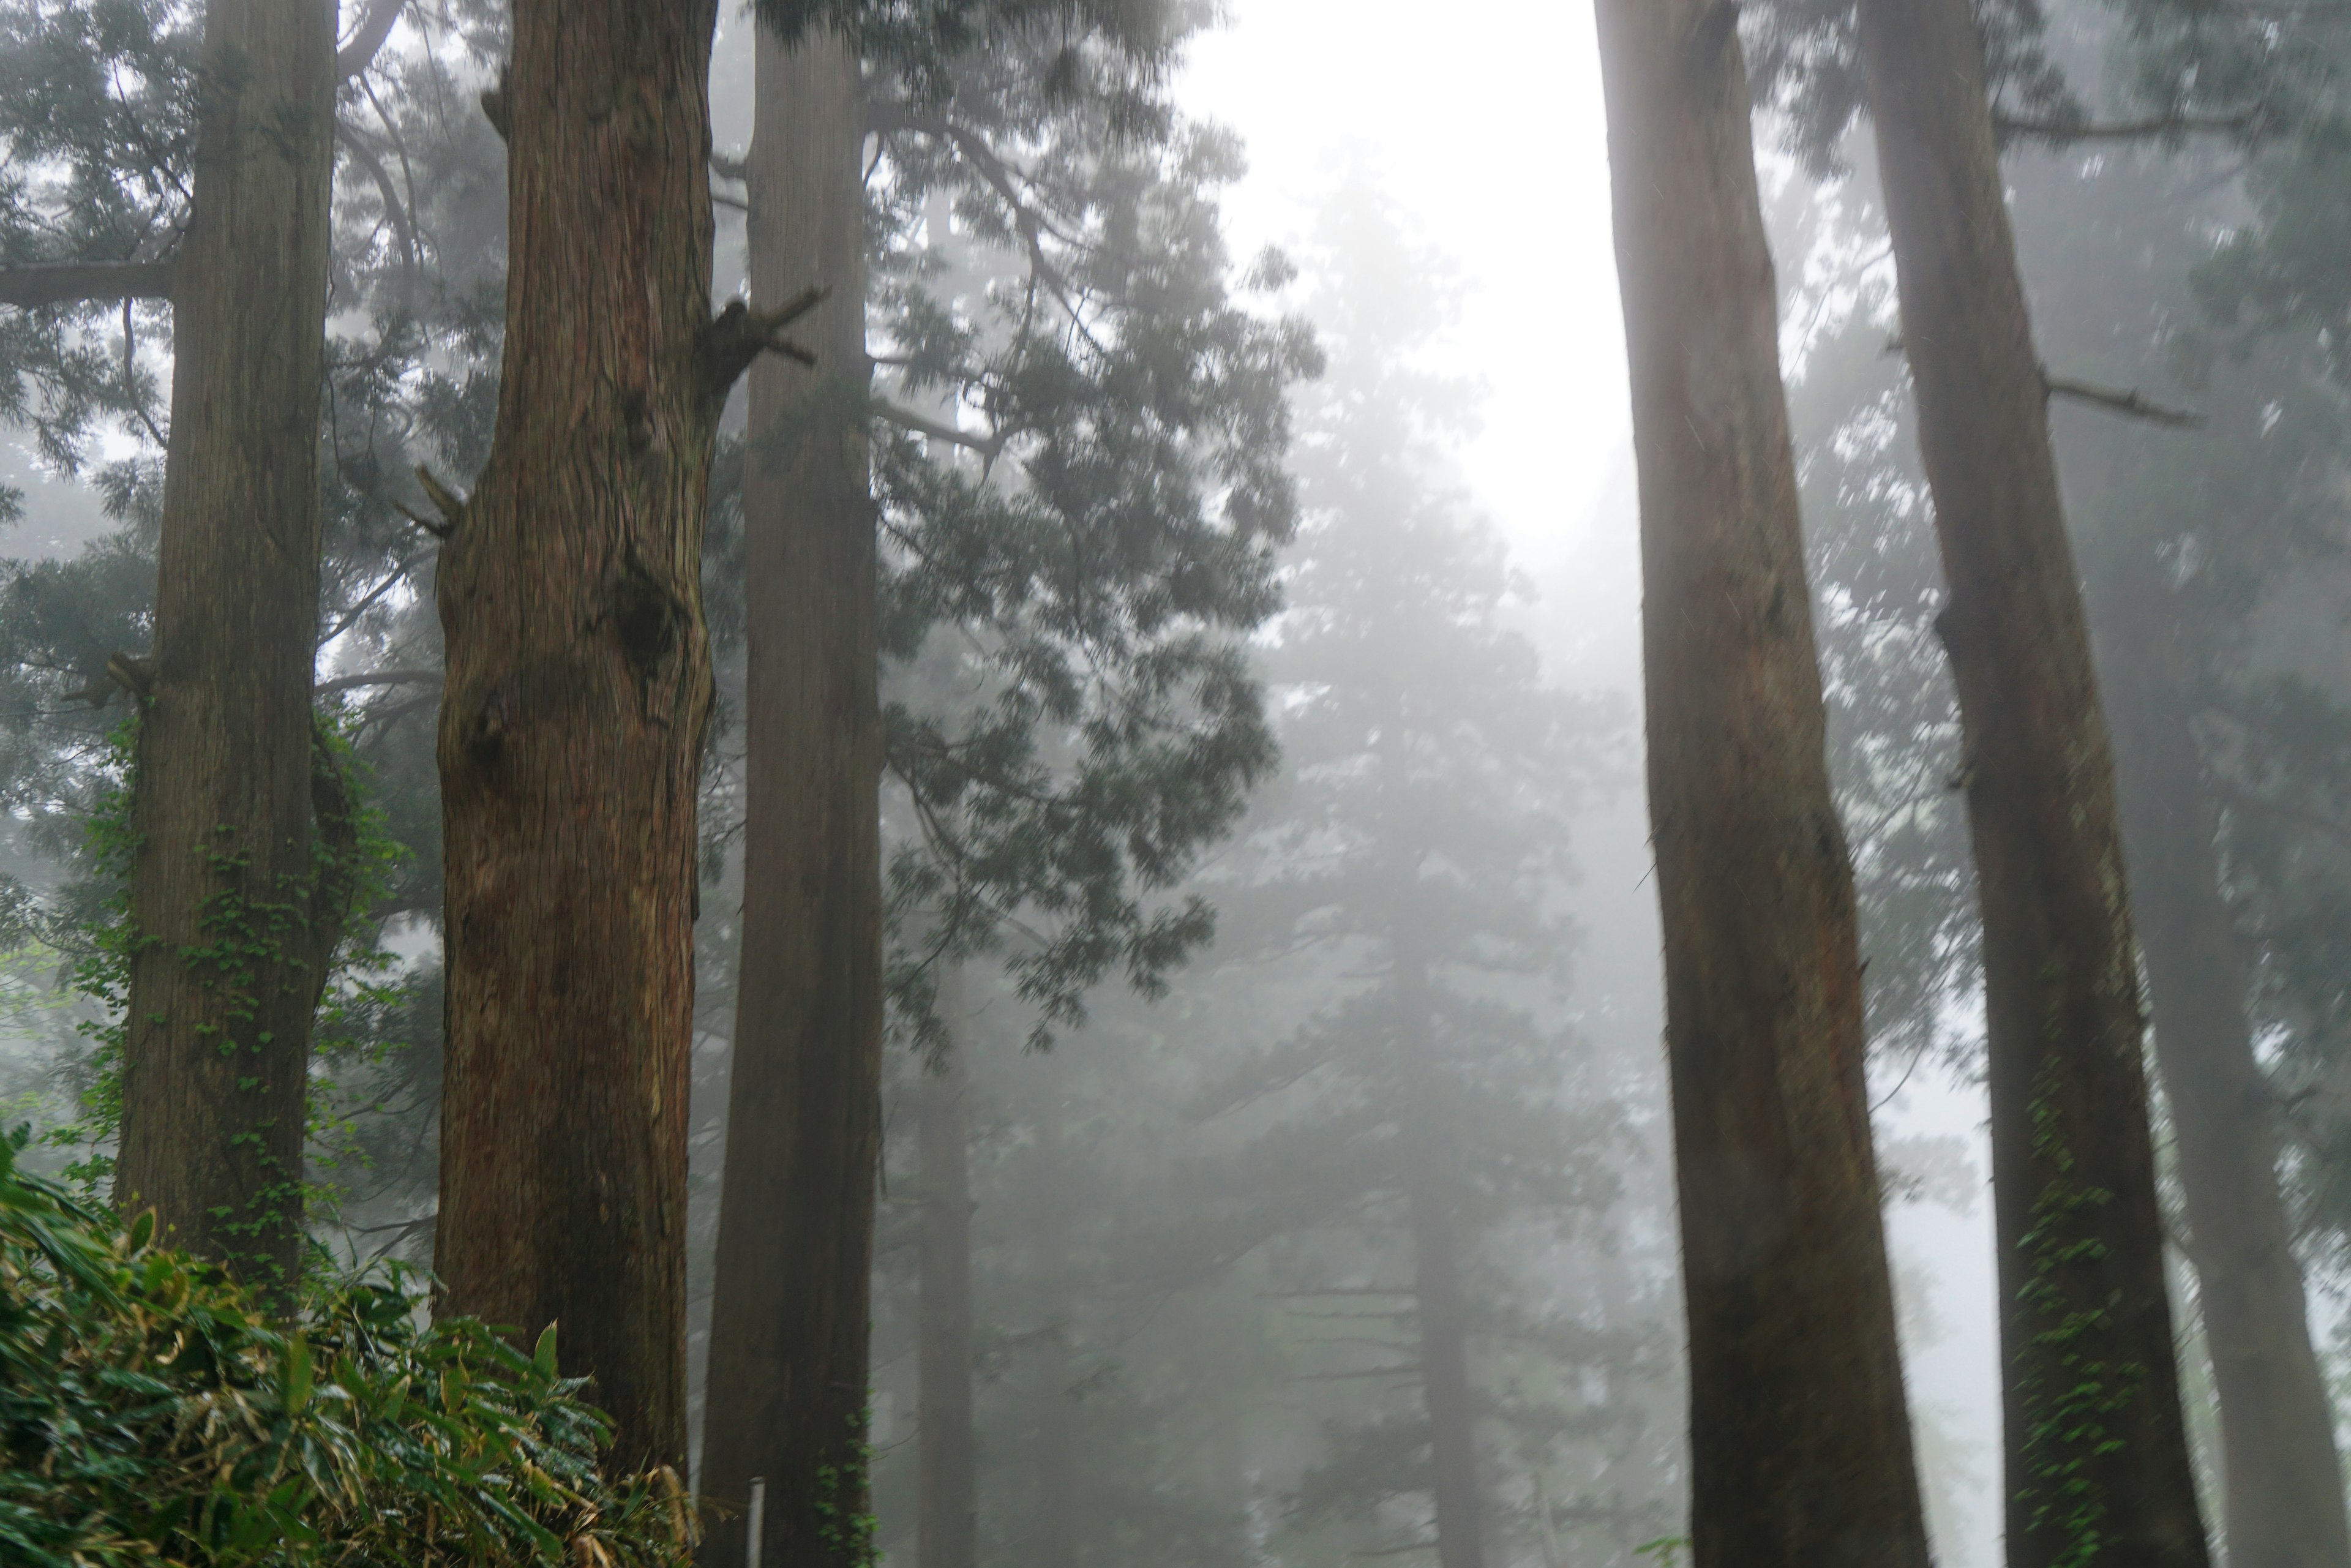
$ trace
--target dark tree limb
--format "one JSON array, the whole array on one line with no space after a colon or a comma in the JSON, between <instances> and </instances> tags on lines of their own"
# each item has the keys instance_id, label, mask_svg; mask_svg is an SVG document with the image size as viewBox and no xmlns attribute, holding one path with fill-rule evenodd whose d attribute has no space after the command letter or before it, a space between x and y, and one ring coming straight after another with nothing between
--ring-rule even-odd
<instances>
[{"instance_id":1,"label":"dark tree limb","mask_svg":"<svg viewBox=\"0 0 2351 1568\"><path fill-rule=\"evenodd\" d=\"M2165 141L2190 135L2241 135L2261 126L2264 117L2257 110L2225 116L2168 114L2129 121L2101 123L2054 119L2034 120L1994 112L1994 129L2003 137L2024 137L2060 146L2095 142Z\"/></svg>"},{"instance_id":2,"label":"dark tree limb","mask_svg":"<svg viewBox=\"0 0 2351 1568\"><path fill-rule=\"evenodd\" d=\"M172 298L174 269L170 262L41 265L0 269L0 304L32 309L67 304L110 302L131 299Z\"/></svg>"},{"instance_id":3,"label":"dark tree limb","mask_svg":"<svg viewBox=\"0 0 2351 1568\"><path fill-rule=\"evenodd\" d=\"M408 0L374 0L349 39L338 50L335 65L338 81L350 80L367 69L381 48L407 6Z\"/></svg>"},{"instance_id":4,"label":"dark tree limb","mask_svg":"<svg viewBox=\"0 0 2351 1568\"><path fill-rule=\"evenodd\" d=\"M400 685L423 685L443 684L445 675L440 671L418 669L396 669L340 678L319 684L314 689L317 695L329 695L350 691Z\"/></svg>"},{"instance_id":5,"label":"dark tree limb","mask_svg":"<svg viewBox=\"0 0 2351 1568\"><path fill-rule=\"evenodd\" d=\"M2080 402L2116 414L2177 429L2199 429L2207 422L2201 413L2157 403L2136 390L2123 391L2043 374L2048 396Z\"/></svg>"},{"instance_id":6,"label":"dark tree limb","mask_svg":"<svg viewBox=\"0 0 2351 1568\"><path fill-rule=\"evenodd\" d=\"M711 323L705 341L708 389L714 396L723 398L762 353L774 352L812 368L817 357L806 348L782 338L783 329L810 313L828 296L830 289L814 286L778 308L755 311L745 299L736 299Z\"/></svg>"}]
</instances>

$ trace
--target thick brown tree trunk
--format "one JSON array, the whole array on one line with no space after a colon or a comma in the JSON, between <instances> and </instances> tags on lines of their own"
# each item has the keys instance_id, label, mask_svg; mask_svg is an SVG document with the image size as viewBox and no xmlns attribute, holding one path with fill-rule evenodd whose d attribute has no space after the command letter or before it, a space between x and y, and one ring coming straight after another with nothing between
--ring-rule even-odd
<instances>
[{"instance_id":1,"label":"thick brown tree trunk","mask_svg":"<svg viewBox=\"0 0 2351 1568\"><path fill-rule=\"evenodd\" d=\"M758 117L750 159L750 278L755 298L779 300L814 281L832 290L805 334L823 363L816 373L774 361L753 374L746 478L748 743L743 946L713 1315L703 1484L714 1499L741 1499L754 1476L768 1481L764 1558L773 1568L819 1568L864 1563L870 1270L880 1127L882 1008L876 540L866 441L862 144L859 60L839 37L820 30L789 51L761 36ZM740 1524L714 1528L703 1560L734 1568L745 1556Z\"/></svg>"},{"instance_id":2,"label":"thick brown tree trunk","mask_svg":"<svg viewBox=\"0 0 2351 1568\"><path fill-rule=\"evenodd\" d=\"M2351 1550L2330 1399L2310 1336L2304 1284L2292 1249L2293 1227L2279 1181L2276 1104L2257 1061L2248 1011L2250 978L2221 887L2217 845L2219 821L2189 720L2189 681L2175 605L2156 559L2140 550L2092 587L2119 772L2122 821L2176 1151L2221 1423L2226 1538L2231 1568L2346 1568Z\"/></svg>"},{"instance_id":3,"label":"thick brown tree trunk","mask_svg":"<svg viewBox=\"0 0 2351 1568\"><path fill-rule=\"evenodd\" d=\"M1752 162L1748 88L1732 6L1706 0L1600 0L1599 14L1642 508L1650 803L1666 948L1667 1033L1689 1332L1693 1534L1697 1568L1923 1568L1928 1561L1886 1262L1865 1086L1863 1007L1851 866L1823 762L1824 719L1777 339L1777 301Z\"/></svg>"},{"instance_id":4,"label":"thick brown tree trunk","mask_svg":"<svg viewBox=\"0 0 2351 1568\"><path fill-rule=\"evenodd\" d=\"M340 923L342 887L314 838L317 816L333 816L338 789L330 770L314 779L313 675L319 572L319 450L332 160L334 7L330 0L213 0L206 12L192 221L176 262L173 387L152 662L123 672L142 692L134 773L131 920L140 937L128 984L117 1197L127 1207L154 1207L171 1239L277 1287L290 1286L299 1258L308 1054L316 1004Z\"/></svg>"},{"instance_id":5,"label":"thick brown tree trunk","mask_svg":"<svg viewBox=\"0 0 2351 1568\"><path fill-rule=\"evenodd\" d=\"M2047 423L2044 375L2034 345L2003 196L1980 43L1968 0L1862 0L1858 16L1927 467L1950 595L1938 625L1953 664L1967 750L1963 766L1983 917L1990 1089L2004 1356L2009 1552L2015 1568L2077 1561L2085 1551L2150 1568L2207 1562L2180 1407L2147 1103L2141 1008L2110 757Z\"/></svg>"},{"instance_id":6,"label":"thick brown tree trunk","mask_svg":"<svg viewBox=\"0 0 2351 1568\"><path fill-rule=\"evenodd\" d=\"M449 1310L517 1328L526 1341L557 1322L560 1360L616 1417L615 1463L684 1463L686 1133L698 787L714 686L699 589L708 472L725 392L747 355L712 324L706 79L716 0L517 0L509 79L484 101L508 138L509 267L503 370L493 450L470 502L455 507L437 579L448 665L439 737L447 877L447 1056L436 1260Z\"/></svg>"},{"instance_id":7,"label":"thick brown tree trunk","mask_svg":"<svg viewBox=\"0 0 2351 1568\"><path fill-rule=\"evenodd\" d=\"M1407 1132L1415 1144L1405 1185L1415 1273L1415 1303L1423 1398L1430 1436L1435 1522L1439 1568L1483 1568L1483 1505L1478 1450L1477 1396L1469 1370L1468 1312L1449 1188L1442 1174L1440 1152L1428 1147L1426 1134ZM1408 925L1400 924L1391 939L1396 1026L1401 1032L1408 1070L1437 1093L1437 1048L1427 954Z\"/></svg>"},{"instance_id":8,"label":"thick brown tree trunk","mask_svg":"<svg viewBox=\"0 0 2351 1568\"><path fill-rule=\"evenodd\" d=\"M969 1123L968 1006L962 969L958 966L942 987L940 1006L950 1033L949 1046L935 1071L925 1074L919 1092L921 1215L917 1429L919 1487L917 1568L977 1568L974 1381L975 1334L972 1266L972 1196L968 1172Z\"/></svg>"}]
</instances>

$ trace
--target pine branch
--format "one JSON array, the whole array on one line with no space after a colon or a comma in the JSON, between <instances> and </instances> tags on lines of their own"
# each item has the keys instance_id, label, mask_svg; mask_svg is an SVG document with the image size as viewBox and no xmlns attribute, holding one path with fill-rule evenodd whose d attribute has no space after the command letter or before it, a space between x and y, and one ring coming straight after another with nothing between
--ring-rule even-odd
<instances>
[{"instance_id":1,"label":"pine branch","mask_svg":"<svg viewBox=\"0 0 2351 1568\"><path fill-rule=\"evenodd\" d=\"M70 304L172 298L173 266L169 262L40 265L0 269L0 304L29 309Z\"/></svg>"},{"instance_id":2,"label":"pine branch","mask_svg":"<svg viewBox=\"0 0 2351 1568\"><path fill-rule=\"evenodd\" d=\"M314 688L314 695L328 695L356 690L399 685L441 685L444 679L443 672L420 669L396 669L339 678L317 685Z\"/></svg>"}]
</instances>

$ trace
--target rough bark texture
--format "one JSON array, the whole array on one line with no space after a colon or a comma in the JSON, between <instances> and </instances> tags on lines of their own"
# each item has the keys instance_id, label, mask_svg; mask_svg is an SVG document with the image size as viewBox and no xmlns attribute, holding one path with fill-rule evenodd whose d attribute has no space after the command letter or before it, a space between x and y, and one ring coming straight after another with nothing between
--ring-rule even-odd
<instances>
[{"instance_id":1,"label":"rough bark texture","mask_svg":"<svg viewBox=\"0 0 2351 1568\"><path fill-rule=\"evenodd\" d=\"M1823 760L1824 721L1777 340L1775 291L1752 166L1749 93L1731 6L1694 0L1601 0L1599 13L1642 507L1650 802L1666 949L1668 1049L1689 1332L1694 1556L1698 1568L1923 1568L1928 1560L1900 1365L1865 1093L1862 999L1851 867Z\"/></svg>"},{"instance_id":2,"label":"rough bark texture","mask_svg":"<svg viewBox=\"0 0 2351 1568\"><path fill-rule=\"evenodd\" d=\"M312 1018L342 913L335 878L314 845L314 783L333 816L334 779L315 779L312 690L319 570L318 461L332 161L334 11L329 0L213 0L207 10L192 221L179 255L172 402L152 659L143 671L133 796L131 919L141 941L129 977L117 1197L126 1207L153 1207L172 1240L273 1285L291 1283L298 1261L307 1070Z\"/></svg>"},{"instance_id":3,"label":"rough bark texture","mask_svg":"<svg viewBox=\"0 0 2351 1568\"><path fill-rule=\"evenodd\" d=\"M950 1032L950 1045L936 1070L925 1075L918 1096L921 1197L918 1454L919 1484L917 1568L977 1568L977 1485L974 1414L974 1316L967 1022L969 1009L959 967L944 983L939 1006Z\"/></svg>"},{"instance_id":4,"label":"rough bark texture","mask_svg":"<svg viewBox=\"0 0 2351 1568\"><path fill-rule=\"evenodd\" d=\"M821 361L815 372L775 360L754 372L745 491L748 632L746 864L742 958L714 1302L704 1478L712 1497L743 1498L753 1476L768 1480L764 1557L775 1568L821 1568L863 1563L870 1272L879 1137L882 1006L875 526L866 449L862 95L857 58L835 36L819 31L789 52L762 36L757 124L748 172L751 290L760 302L782 301L815 282L832 291L801 334ZM703 1561L735 1567L746 1552L739 1523L721 1522L710 1535Z\"/></svg>"},{"instance_id":5,"label":"rough bark texture","mask_svg":"<svg viewBox=\"0 0 2351 1568\"><path fill-rule=\"evenodd\" d=\"M1938 623L1954 668L1967 749L1963 766L1983 915L1990 1090L2004 1357L2008 1541L2011 1568L2074 1562L2085 1549L2145 1568L2201 1568L2207 1559L2180 1408L2147 1107L2141 1009L2109 751L2047 424L2046 395L2005 210L1980 41L1967 0L1861 0L1860 30L1901 292L1902 318L1950 599Z\"/></svg>"},{"instance_id":6,"label":"rough bark texture","mask_svg":"<svg viewBox=\"0 0 2351 1568\"><path fill-rule=\"evenodd\" d=\"M1433 1152L1423 1148L1405 1184L1415 1270L1415 1304L1424 1406L1429 1426L1437 1547L1440 1568L1483 1568L1483 1504L1479 1479L1476 1397L1468 1361L1468 1318L1451 1198ZM1414 1071L1433 1077L1438 1069L1427 957L1409 931L1400 931L1392 942L1397 1019Z\"/></svg>"},{"instance_id":7,"label":"rough bark texture","mask_svg":"<svg viewBox=\"0 0 2351 1568\"><path fill-rule=\"evenodd\" d=\"M2279 1180L2276 1105L2257 1061L2247 1009L2250 977L2222 891L2217 849L2219 821L2189 720L2189 683L2175 606L2155 559L2139 551L2092 586L2119 773L2122 821L2191 1249L2220 1412L2228 1560L2233 1568L2346 1568L2351 1550L2330 1401L2310 1335L2304 1281L2292 1249L2293 1227Z\"/></svg>"},{"instance_id":8,"label":"rough bark texture","mask_svg":"<svg viewBox=\"0 0 2351 1568\"><path fill-rule=\"evenodd\" d=\"M686 1133L697 789L713 686L699 586L707 478L726 381L712 366L706 80L716 0L517 0L511 70L497 109L509 137L510 267L499 407L491 455L443 554L437 582L448 664L439 737L447 878L447 1051L436 1262L450 1310L518 1328L525 1342L558 1322L560 1360L618 1419L614 1462L684 1464Z\"/></svg>"}]
</instances>

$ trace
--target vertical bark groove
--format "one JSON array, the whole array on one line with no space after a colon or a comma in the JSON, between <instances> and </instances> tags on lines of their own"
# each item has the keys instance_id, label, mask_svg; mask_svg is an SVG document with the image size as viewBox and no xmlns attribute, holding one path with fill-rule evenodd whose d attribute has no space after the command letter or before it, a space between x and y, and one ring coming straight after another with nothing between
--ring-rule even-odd
<instances>
[{"instance_id":1,"label":"vertical bark groove","mask_svg":"<svg viewBox=\"0 0 2351 1568\"><path fill-rule=\"evenodd\" d=\"M2010 1563L2018 1568L2076 1562L2086 1550L2151 1568L2202 1568L2207 1560L2180 1409L2147 1102L2137 967L2108 746L2046 417L2046 393L2015 256L1987 98L1982 47L1967 0L1862 0L1858 15L1921 434L1949 594L1939 625L1952 665L1967 747L1965 776L1983 921L1990 1090L2002 1328Z\"/></svg>"},{"instance_id":2,"label":"vertical bark groove","mask_svg":"<svg viewBox=\"0 0 2351 1568\"><path fill-rule=\"evenodd\" d=\"M448 1309L534 1334L556 1322L560 1361L617 1419L614 1463L684 1465L684 1237L696 806L713 676L699 595L703 530L719 403L707 370L712 253L706 88L716 0L517 0L504 107L508 140L510 266L500 399L491 455L441 558L437 590L448 663L438 737L446 845L447 1053L436 1263Z\"/></svg>"},{"instance_id":3,"label":"vertical bark groove","mask_svg":"<svg viewBox=\"0 0 2351 1568\"><path fill-rule=\"evenodd\" d=\"M1824 718L1777 338L1777 301L1753 167L1748 87L1731 6L1698 0L1602 0L1598 7L1642 508L1650 803L1666 948L1667 1037L1689 1331L1694 1554L1698 1568L1924 1568L1928 1560L1900 1364L1868 1117L1855 891L1823 760Z\"/></svg>"},{"instance_id":4,"label":"vertical bark groove","mask_svg":"<svg viewBox=\"0 0 2351 1568\"><path fill-rule=\"evenodd\" d=\"M125 1207L153 1207L172 1240L277 1288L290 1286L300 1255L307 1074L312 1019L339 923L314 841L312 690L319 576L319 438L329 235L334 19L330 0L212 0L205 20L193 219L177 260L172 423L161 534L152 677L140 722L134 765L131 918L141 943L131 960L125 1022L122 1121L115 1193Z\"/></svg>"},{"instance_id":5,"label":"vertical bark groove","mask_svg":"<svg viewBox=\"0 0 2351 1568\"><path fill-rule=\"evenodd\" d=\"M799 335L820 359L814 371L772 358L753 370L745 491L749 644L746 719L748 751L743 949L715 1290L704 1466L705 1489L716 1499L743 1498L754 1475L768 1480L764 1557L772 1568L862 1564L868 1555L865 1468L870 1274L879 1141L882 1004L876 538L865 433L870 368L865 350L862 93L858 57L837 35L817 30L790 50L761 35L758 118L749 164L751 290L763 306L790 298L814 282L831 291ZM702 1560L735 1568L746 1551L739 1521L714 1527Z\"/></svg>"}]
</instances>

